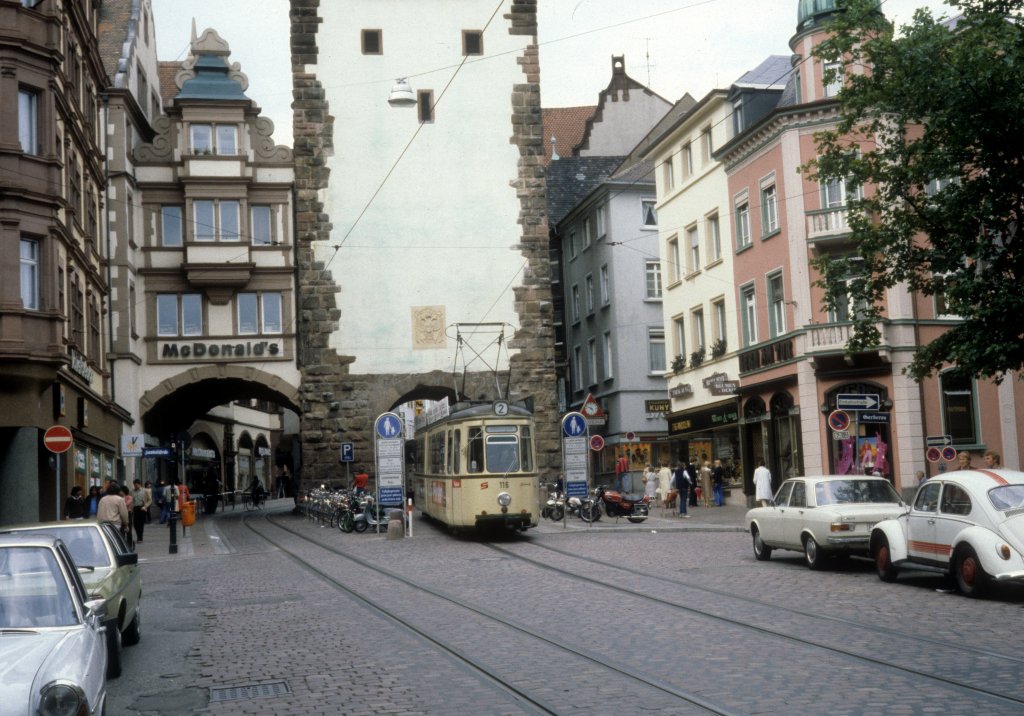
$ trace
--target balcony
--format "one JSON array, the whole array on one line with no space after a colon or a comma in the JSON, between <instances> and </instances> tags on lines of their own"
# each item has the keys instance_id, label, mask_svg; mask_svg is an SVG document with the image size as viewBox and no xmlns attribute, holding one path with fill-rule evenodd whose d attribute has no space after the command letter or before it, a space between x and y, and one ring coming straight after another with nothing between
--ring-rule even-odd
<instances>
[{"instance_id":1,"label":"balcony","mask_svg":"<svg viewBox=\"0 0 1024 716\"><path fill-rule=\"evenodd\" d=\"M847 363L853 365L853 356L846 356L846 347L853 333L853 322L840 322L837 323L811 324L806 327L807 337L806 353L814 365L821 363L820 359L829 356L844 355ZM889 362L892 337L890 333L891 329L888 324L880 322L875 324L875 328L879 331L879 346L872 350L863 352L874 354L884 362Z\"/></svg>"},{"instance_id":2,"label":"balcony","mask_svg":"<svg viewBox=\"0 0 1024 716\"><path fill-rule=\"evenodd\" d=\"M739 353L740 375L766 368L794 359L793 338L786 338L744 350Z\"/></svg>"},{"instance_id":3,"label":"balcony","mask_svg":"<svg viewBox=\"0 0 1024 716\"><path fill-rule=\"evenodd\" d=\"M807 240L809 244L830 239L840 238L850 233L850 228L848 222L848 210L844 208L833 208L806 212L807 226Z\"/></svg>"}]
</instances>

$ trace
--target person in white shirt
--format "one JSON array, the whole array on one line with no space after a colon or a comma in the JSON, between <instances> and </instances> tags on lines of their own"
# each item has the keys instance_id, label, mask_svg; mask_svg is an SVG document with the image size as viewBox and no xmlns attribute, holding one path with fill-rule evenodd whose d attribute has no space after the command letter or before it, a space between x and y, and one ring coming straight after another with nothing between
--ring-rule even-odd
<instances>
[{"instance_id":1,"label":"person in white shirt","mask_svg":"<svg viewBox=\"0 0 1024 716\"><path fill-rule=\"evenodd\" d=\"M759 467L755 469L753 477L755 488L755 498L760 502L761 506L768 506L773 496L771 475L769 470L765 466L763 459L759 461Z\"/></svg>"}]
</instances>

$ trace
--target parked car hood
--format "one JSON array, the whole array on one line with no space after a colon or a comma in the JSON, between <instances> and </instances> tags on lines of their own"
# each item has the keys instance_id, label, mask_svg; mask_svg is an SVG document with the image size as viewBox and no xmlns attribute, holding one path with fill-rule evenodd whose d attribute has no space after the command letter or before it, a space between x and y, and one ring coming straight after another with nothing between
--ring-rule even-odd
<instances>
[{"instance_id":1,"label":"parked car hood","mask_svg":"<svg viewBox=\"0 0 1024 716\"><path fill-rule=\"evenodd\" d=\"M61 643L83 638L84 630L76 629L71 631L57 630L41 630L37 632L0 634L0 705L31 704L33 692L37 692L49 680L60 677L75 681L80 665L47 663L58 648L62 654L79 654L83 652L70 644Z\"/></svg>"}]
</instances>

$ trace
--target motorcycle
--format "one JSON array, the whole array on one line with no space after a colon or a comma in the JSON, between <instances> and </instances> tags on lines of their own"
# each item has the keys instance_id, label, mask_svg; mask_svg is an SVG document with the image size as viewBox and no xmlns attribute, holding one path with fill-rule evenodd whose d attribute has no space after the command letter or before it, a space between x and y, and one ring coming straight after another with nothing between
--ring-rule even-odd
<instances>
[{"instance_id":1,"label":"motorcycle","mask_svg":"<svg viewBox=\"0 0 1024 716\"><path fill-rule=\"evenodd\" d=\"M541 510L541 516L557 522L562 520L564 516L564 497L561 492L553 491L549 493L547 501Z\"/></svg>"},{"instance_id":2,"label":"motorcycle","mask_svg":"<svg viewBox=\"0 0 1024 716\"><path fill-rule=\"evenodd\" d=\"M600 519L602 511L610 517L625 517L632 523L640 523L646 520L649 514L649 498L645 496L635 498L601 486L594 490L593 495L583 502L580 508L580 518L589 523Z\"/></svg>"},{"instance_id":3,"label":"motorcycle","mask_svg":"<svg viewBox=\"0 0 1024 716\"><path fill-rule=\"evenodd\" d=\"M360 533L366 532L370 527L376 527L376 532L383 532L387 530L388 524L387 509L382 506L375 505L372 497L367 499L362 511L354 515L352 526L355 532Z\"/></svg>"}]
</instances>

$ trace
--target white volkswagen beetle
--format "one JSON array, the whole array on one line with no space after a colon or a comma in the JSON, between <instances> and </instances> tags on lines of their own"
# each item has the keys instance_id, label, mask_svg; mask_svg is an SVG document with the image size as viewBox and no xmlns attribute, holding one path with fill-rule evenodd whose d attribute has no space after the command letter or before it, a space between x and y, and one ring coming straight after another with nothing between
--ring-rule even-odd
<instances>
[{"instance_id":1,"label":"white volkswagen beetle","mask_svg":"<svg viewBox=\"0 0 1024 716\"><path fill-rule=\"evenodd\" d=\"M59 539L43 534L0 535L0 706L3 713L45 716L103 714L106 696L105 677L107 655L105 631L102 623L104 603L101 599L87 601L87 593L67 549Z\"/></svg>"},{"instance_id":2,"label":"white volkswagen beetle","mask_svg":"<svg viewBox=\"0 0 1024 716\"><path fill-rule=\"evenodd\" d=\"M959 591L970 597L983 596L994 582L1024 582L1024 473L1010 470L964 470L941 475L922 484L908 513L875 525L871 535L871 550L880 580L894 582L901 567L910 566L939 571L955 578Z\"/></svg>"},{"instance_id":3,"label":"white volkswagen beetle","mask_svg":"<svg viewBox=\"0 0 1024 716\"><path fill-rule=\"evenodd\" d=\"M754 508L747 512L746 519L752 538L754 555L759 560L768 560L774 548L802 551L809 569L821 569L829 555L868 554L870 530L877 522L897 516L907 508L888 480L880 477L860 476L809 476L789 479L782 484L769 506Z\"/></svg>"}]
</instances>

